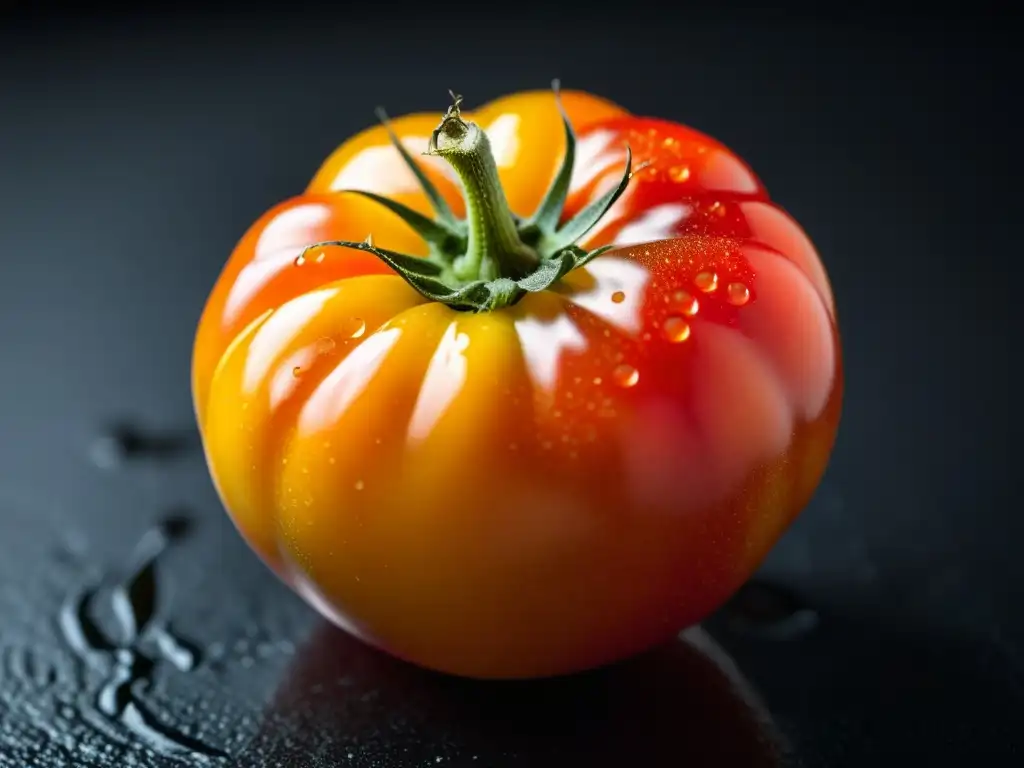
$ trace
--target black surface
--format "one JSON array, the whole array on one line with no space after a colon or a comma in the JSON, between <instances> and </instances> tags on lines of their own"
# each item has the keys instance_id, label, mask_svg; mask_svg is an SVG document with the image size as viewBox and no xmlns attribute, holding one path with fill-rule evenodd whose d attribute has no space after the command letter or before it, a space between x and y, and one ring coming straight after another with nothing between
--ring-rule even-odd
<instances>
[{"instance_id":1,"label":"black surface","mask_svg":"<svg viewBox=\"0 0 1024 768\"><path fill-rule=\"evenodd\" d=\"M457 46L437 45L441 22L424 12L413 29L331 14L145 15L128 18L11 17L0 33L0 766L25 766L549 766L806 765L1019 764L1024 703L1024 616L1013 596L1024 576L1019 550L1024 521L1005 443L1020 412L1010 406L1020 248L1011 236L1010 130L1004 111L1014 92L1010 36L976 20L918 23L886 19L843 24L708 12L688 17L649 13L584 22L582 51L562 34L523 22L457 23ZM190 344L202 303L229 251L250 222L277 201L298 192L332 146L370 122L378 102L394 113L444 107L451 86L476 103L510 91L545 86L552 76L619 101L634 111L685 121L720 138L746 157L818 244L833 279L843 336L848 386L843 426L828 476L812 505L771 555L761 578L709 624L708 631L641 659L573 680L486 686L424 673L375 654L330 627L272 577L242 543L220 508L196 448L188 383Z\"/></svg>"}]
</instances>

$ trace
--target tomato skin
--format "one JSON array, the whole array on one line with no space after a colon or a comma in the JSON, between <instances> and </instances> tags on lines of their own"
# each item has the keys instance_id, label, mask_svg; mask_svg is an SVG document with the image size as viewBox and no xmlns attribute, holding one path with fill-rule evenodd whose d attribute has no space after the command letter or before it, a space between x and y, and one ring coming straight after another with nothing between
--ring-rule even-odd
<instances>
[{"instance_id":1,"label":"tomato skin","mask_svg":"<svg viewBox=\"0 0 1024 768\"><path fill-rule=\"evenodd\" d=\"M579 135L580 172L565 210L567 216L598 194L629 140L640 162L651 161L585 244L623 244L547 290L500 311L471 315L428 301L372 257L351 250L325 247L294 263L304 244L326 239L361 239L370 233L382 247L423 254L422 244L393 214L334 189L338 179L362 178L367 188L428 212L423 198L403 189L400 174L368 171L394 167L379 128L357 136L328 159L305 194L271 211L243 238L214 290L197 332L192 385L208 463L225 507L256 552L324 614L362 639L423 666L474 677L529 677L565 673L613 661L652 646L711 613L746 579L813 493L827 464L840 416L842 370L830 288L816 253L799 226L770 202L762 184L742 162L714 140L676 124L630 117L609 103L575 92L562 98ZM522 215L535 207L554 173L561 147L522 138L560 136L552 95L527 93L500 100L470 116L484 127L515 124L495 149L514 158L498 168L512 208ZM428 123L415 115L392 124L401 137L417 136ZM456 190L432 167L458 213Z\"/></svg>"}]
</instances>

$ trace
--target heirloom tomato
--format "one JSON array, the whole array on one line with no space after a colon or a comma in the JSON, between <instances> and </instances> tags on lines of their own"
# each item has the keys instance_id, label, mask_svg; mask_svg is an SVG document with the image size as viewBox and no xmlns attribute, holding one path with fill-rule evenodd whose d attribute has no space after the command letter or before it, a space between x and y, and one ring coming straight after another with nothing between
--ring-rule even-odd
<instances>
[{"instance_id":1,"label":"heirloom tomato","mask_svg":"<svg viewBox=\"0 0 1024 768\"><path fill-rule=\"evenodd\" d=\"M366 642L421 666L477 678L543 677L601 665L657 645L710 614L747 579L818 486L832 449L840 414L842 369L831 287L817 252L800 226L771 200L757 175L723 144L683 124L641 117L585 92L519 93L462 113L459 97L442 117L420 114L382 121L345 142L323 163L305 192L269 210L241 239L210 295L198 328L193 361L193 396L208 465L224 505L245 539L272 569L325 616Z\"/></svg>"}]
</instances>

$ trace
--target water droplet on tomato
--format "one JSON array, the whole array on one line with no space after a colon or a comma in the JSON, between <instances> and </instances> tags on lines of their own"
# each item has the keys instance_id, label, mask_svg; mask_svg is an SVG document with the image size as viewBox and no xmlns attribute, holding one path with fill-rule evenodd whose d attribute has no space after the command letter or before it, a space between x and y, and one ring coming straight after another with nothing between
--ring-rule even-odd
<instances>
[{"instance_id":1,"label":"water droplet on tomato","mask_svg":"<svg viewBox=\"0 0 1024 768\"><path fill-rule=\"evenodd\" d=\"M665 321L663 325L663 330L665 338L672 343L679 343L685 341L690 337L691 331L689 324L683 318L676 316L670 316Z\"/></svg>"},{"instance_id":2,"label":"water droplet on tomato","mask_svg":"<svg viewBox=\"0 0 1024 768\"><path fill-rule=\"evenodd\" d=\"M617 385L626 388L632 387L639 381L639 372L635 367L628 364L621 364L614 369L613 374L613 379Z\"/></svg>"},{"instance_id":3,"label":"water droplet on tomato","mask_svg":"<svg viewBox=\"0 0 1024 768\"><path fill-rule=\"evenodd\" d=\"M736 306L742 306L748 302L750 295L749 289L742 283L734 282L727 285L727 296L730 303Z\"/></svg>"},{"instance_id":4,"label":"water droplet on tomato","mask_svg":"<svg viewBox=\"0 0 1024 768\"><path fill-rule=\"evenodd\" d=\"M373 247L374 243L372 233L367 235L363 242L366 246Z\"/></svg>"},{"instance_id":5,"label":"water droplet on tomato","mask_svg":"<svg viewBox=\"0 0 1024 768\"><path fill-rule=\"evenodd\" d=\"M615 291L611 297L612 302L617 303L622 303L626 297L624 291Z\"/></svg>"},{"instance_id":6,"label":"water droplet on tomato","mask_svg":"<svg viewBox=\"0 0 1024 768\"><path fill-rule=\"evenodd\" d=\"M322 263L325 259L326 255L326 251L321 251L315 260L316 263Z\"/></svg>"},{"instance_id":7,"label":"water droplet on tomato","mask_svg":"<svg viewBox=\"0 0 1024 768\"><path fill-rule=\"evenodd\" d=\"M593 380L593 384L596 385L601 385L602 383L602 378L600 377L595 377Z\"/></svg>"},{"instance_id":8,"label":"water droplet on tomato","mask_svg":"<svg viewBox=\"0 0 1024 768\"><path fill-rule=\"evenodd\" d=\"M328 337L324 337L319 339L316 346L316 350L318 354L327 354L334 350L336 344L333 338Z\"/></svg>"},{"instance_id":9,"label":"water droplet on tomato","mask_svg":"<svg viewBox=\"0 0 1024 768\"><path fill-rule=\"evenodd\" d=\"M295 366L292 370L292 375L297 378L301 376L302 374L302 368L299 366Z\"/></svg>"},{"instance_id":10,"label":"water droplet on tomato","mask_svg":"<svg viewBox=\"0 0 1024 768\"><path fill-rule=\"evenodd\" d=\"M305 264L306 260L304 254L300 254L294 261L294 265L297 267L300 267Z\"/></svg>"},{"instance_id":11,"label":"water droplet on tomato","mask_svg":"<svg viewBox=\"0 0 1024 768\"><path fill-rule=\"evenodd\" d=\"M363 480L357 480L354 485L355 490L357 491L361 491L364 489L365 485Z\"/></svg>"},{"instance_id":12,"label":"water droplet on tomato","mask_svg":"<svg viewBox=\"0 0 1024 768\"><path fill-rule=\"evenodd\" d=\"M366 327L365 321L362 318L354 317L348 320L342 330L342 333L349 338L355 339L361 337L365 333Z\"/></svg>"},{"instance_id":13,"label":"water droplet on tomato","mask_svg":"<svg viewBox=\"0 0 1024 768\"><path fill-rule=\"evenodd\" d=\"M688 180L690 176L690 166L682 165L680 166L673 166L669 171L669 175L672 180L676 182L684 182Z\"/></svg>"},{"instance_id":14,"label":"water droplet on tomato","mask_svg":"<svg viewBox=\"0 0 1024 768\"><path fill-rule=\"evenodd\" d=\"M704 271L697 274L694 280L695 285L702 291L708 293L715 291L718 285L718 277L715 272Z\"/></svg>"},{"instance_id":15,"label":"water droplet on tomato","mask_svg":"<svg viewBox=\"0 0 1024 768\"><path fill-rule=\"evenodd\" d=\"M698 299L687 291L683 290L677 290L671 295L671 304L685 315L691 317L697 314L699 307Z\"/></svg>"}]
</instances>

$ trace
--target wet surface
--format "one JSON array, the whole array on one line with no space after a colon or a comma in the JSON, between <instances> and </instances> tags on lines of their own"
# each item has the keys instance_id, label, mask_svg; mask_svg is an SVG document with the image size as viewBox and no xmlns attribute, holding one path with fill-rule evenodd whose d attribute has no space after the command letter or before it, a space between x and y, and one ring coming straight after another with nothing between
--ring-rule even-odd
<instances>
[{"instance_id":1,"label":"wet surface","mask_svg":"<svg viewBox=\"0 0 1024 768\"><path fill-rule=\"evenodd\" d=\"M680 45L679 24L661 24L621 46L620 29L590 30L587 45L623 55L568 64L563 45L545 43L507 67L459 67L437 59L438 47L423 29L396 47L371 78L366 61L379 59L379 30L371 23L316 19L323 38L310 39L309 18L252 13L243 36L197 19L142 18L113 29L44 20L0 30L0 92L12 118L0 121L5 166L0 178L0 620L0 768L56 768L547 766L762 766L1015 765L1024 749L1024 616L1020 609L1022 515L992 413L1011 415L999 329L1009 328L1010 302L980 304L962 283L961 254L970 252L975 276L1020 280L988 260L1014 249L979 240L972 213L997 205L947 181L998 168L997 51L928 27L904 37L848 29L685 23L694 45ZM813 504L771 554L761 573L700 630L638 659L576 678L489 686L430 674L380 655L329 626L269 573L237 536L210 484L193 429L188 373L193 332L203 301L235 240L264 209L297 190L338 139L369 125L381 100L395 113L443 104L450 84L479 101L524 87L543 87L553 77L714 133L742 152L820 246L833 278L851 389L833 463ZM699 73L670 93L656 72L665 49L674 51L678 72ZM488 63L503 54L495 41L465 35L459 54Z\"/></svg>"}]
</instances>

